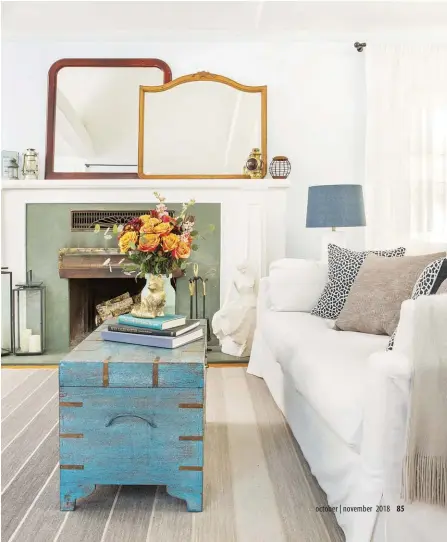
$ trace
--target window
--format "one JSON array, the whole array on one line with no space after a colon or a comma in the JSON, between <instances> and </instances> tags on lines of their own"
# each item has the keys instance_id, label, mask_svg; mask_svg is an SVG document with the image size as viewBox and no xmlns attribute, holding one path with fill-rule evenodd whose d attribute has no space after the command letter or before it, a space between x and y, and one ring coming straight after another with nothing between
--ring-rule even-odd
<instances>
[{"instance_id":1,"label":"window","mask_svg":"<svg viewBox=\"0 0 447 542\"><path fill-rule=\"evenodd\" d=\"M415 130L416 138L412 143L411 164L411 227L412 237L431 242L446 241L447 236L447 108L435 111L430 115L428 111L419 112L418 116L420 125L419 130Z\"/></svg>"}]
</instances>

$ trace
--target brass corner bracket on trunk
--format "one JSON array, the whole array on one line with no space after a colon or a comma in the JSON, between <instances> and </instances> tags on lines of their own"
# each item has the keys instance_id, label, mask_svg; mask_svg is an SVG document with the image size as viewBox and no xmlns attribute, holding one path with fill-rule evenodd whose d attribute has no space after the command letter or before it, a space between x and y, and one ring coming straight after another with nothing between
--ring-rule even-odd
<instances>
[{"instance_id":1,"label":"brass corner bracket on trunk","mask_svg":"<svg viewBox=\"0 0 447 542\"><path fill-rule=\"evenodd\" d=\"M111 356L108 356L103 362L103 387L108 387L109 385L109 362L111 358Z\"/></svg>"}]
</instances>

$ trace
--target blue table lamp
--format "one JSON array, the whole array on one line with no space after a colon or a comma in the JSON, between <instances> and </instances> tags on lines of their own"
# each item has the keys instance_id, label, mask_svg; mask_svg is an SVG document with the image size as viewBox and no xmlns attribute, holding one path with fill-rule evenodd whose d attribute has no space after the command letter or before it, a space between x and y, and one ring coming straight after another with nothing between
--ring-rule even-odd
<instances>
[{"instance_id":1,"label":"blue table lamp","mask_svg":"<svg viewBox=\"0 0 447 542\"><path fill-rule=\"evenodd\" d=\"M346 246L345 232L336 231L336 227L357 227L366 225L362 186L360 185L344 184L342 185L327 185L313 186L309 187L307 209L306 227L313 228L331 228L332 232L328 235L325 235L322 242L323 259L327 261L327 247L328 243L333 243L343 247Z\"/></svg>"}]
</instances>

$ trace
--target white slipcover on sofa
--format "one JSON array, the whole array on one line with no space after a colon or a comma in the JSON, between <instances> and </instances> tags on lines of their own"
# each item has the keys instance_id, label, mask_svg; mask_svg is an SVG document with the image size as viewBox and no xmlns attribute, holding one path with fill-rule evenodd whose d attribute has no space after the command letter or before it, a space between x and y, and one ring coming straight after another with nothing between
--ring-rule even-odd
<instances>
[{"instance_id":1,"label":"white slipcover on sofa","mask_svg":"<svg viewBox=\"0 0 447 542\"><path fill-rule=\"evenodd\" d=\"M284 259L271 263L269 277L261 279L259 291L257 323L248 372L264 379L275 401L284 414L317 480L327 495L330 506L336 508L335 514L348 542L436 542L447 539L447 512L442 509L417 503L409 505L400 500L401 462L405 447L406 424L411 374L409 337L415 332L412 325L412 301L404 301L394 351L386 352L389 337L334 330L332 322L310 314L327 280L327 264L304 260ZM356 507L356 511L347 511L349 507Z\"/></svg>"}]
</instances>

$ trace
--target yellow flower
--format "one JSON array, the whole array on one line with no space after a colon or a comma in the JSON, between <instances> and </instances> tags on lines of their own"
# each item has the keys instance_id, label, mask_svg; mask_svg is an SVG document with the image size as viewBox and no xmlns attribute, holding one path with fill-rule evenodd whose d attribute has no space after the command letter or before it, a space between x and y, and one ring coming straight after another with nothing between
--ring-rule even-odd
<instances>
[{"instance_id":1,"label":"yellow flower","mask_svg":"<svg viewBox=\"0 0 447 542\"><path fill-rule=\"evenodd\" d=\"M162 238L162 242L163 250L166 252L170 252L176 249L179 243L179 238L176 234L170 233L170 234L165 236Z\"/></svg>"},{"instance_id":2,"label":"yellow flower","mask_svg":"<svg viewBox=\"0 0 447 542\"><path fill-rule=\"evenodd\" d=\"M145 233L140 236L139 250L143 252L154 252L158 247L160 243L160 237L158 234L150 233Z\"/></svg>"},{"instance_id":3,"label":"yellow flower","mask_svg":"<svg viewBox=\"0 0 447 542\"><path fill-rule=\"evenodd\" d=\"M154 231L154 232L159 234L163 236L165 236L171 232L173 228L173 225L169 222L162 222L155 226Z\"/></svg>"},{"instance_id":4,"label":"yellow flower","mask_svg":"<svg viewBox=\"0 0 447 542\"><path fill-rule=\"evenodd\" d=\"M157 218L150 218L144 222L142 227L140 229L140 233L155 233L155 228L161 221Z\"/></svg>"},{"instance_id":5,"label":"yellow flower","mask_svg":"<svg viewBox=\"0 0 447 542\"><path fill-rule=\"evenodd\" d=\"M139 217L141 221L145 223L152 218L151 217L150 215L143 215Z\"/></svg>"},{"instance_id":6,"label":"yellow flower","mask_svg":"<svg viewBox=\"0 0 447 542\"><path fill-rule=\"evenodd\" d=\"M188 258L190 256L191 250L189 244L183 241L179 241L178 245L172 254L173 254L174 258L179 259L179 258L184 259Z\"/></svg>"},{"instance_id":7,"label":"yellow flower","mask_svg":"<svg viewBox=\"0 0 447 542\"><path fill-rule=\"evenodd\" d=\"M131 249L131 245L134 244L136 245L138 240L138 233L133 231L128 231L124 233L123 233L120 238L118 244L119 244L120 252L122 253L126 253Z\"/></svg>"}]
</instances>

